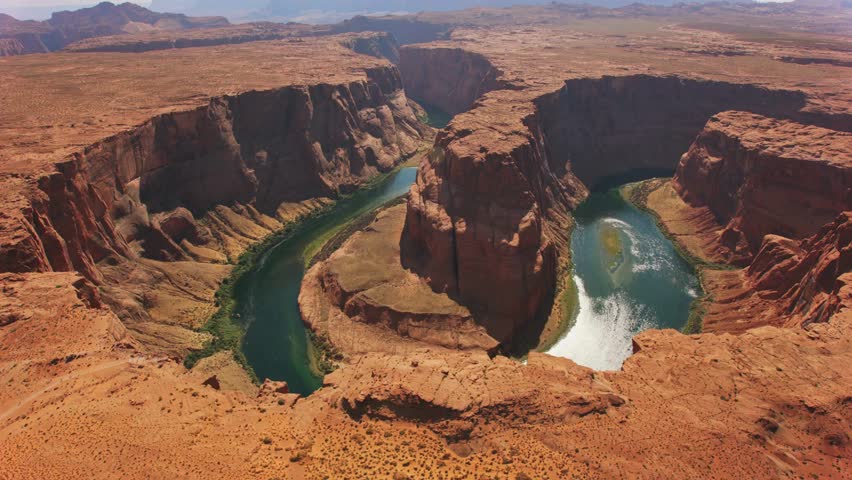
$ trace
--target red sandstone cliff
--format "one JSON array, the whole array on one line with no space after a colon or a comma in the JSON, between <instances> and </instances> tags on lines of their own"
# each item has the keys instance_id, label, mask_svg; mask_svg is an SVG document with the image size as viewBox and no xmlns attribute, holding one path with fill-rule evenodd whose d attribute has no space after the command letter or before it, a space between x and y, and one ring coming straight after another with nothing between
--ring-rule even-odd
<instances>
[{"instance_id":1,"label":"red sandstone cliff","mask_svg":"<svg viewBox=\"0 0 852 480\"><path fill-rule=\"evenodd\" d=\"M399 160L417 151L432 130L419 122L404 93L398 71L392 66L369 68L365 79L341 84L298 85L211 99L208 106L157 116L139 126L91 145L59 164L52 171L30 179L8 176L7 205L15 205L0 218L2 272L76 271L106 288L104 299L121 317L142 320L156 314L168 322L185 321L192 326L207 315L208 294L227 270L217 265L192 268L196 273L185 271L187 262L168 266L151 262L195 260L207 264L225 262L304 212L323 204L312 199L347 193L377 174L392 169ZM170 284L167 297L156 290Z\"/></svg>"},{"instance_id":2,"label":"red sandstone cliff","mask_svg":"<svg viewBox=\"0 0 852 480\"><path fill-rule=\"evenodd\" d=\"M852 212L844 212L834 221L825 225L814 236L798 242L772 235L767 236L760 250L746 272L754 290L758 291L762 298L772 300L779 298L780 318L791 317L793 323L805 326L814 322L824 322L843 309L852 308Z\"/></svg>"},{"instance_id":3,"label":"red sandstone cliff","mask_svg":"<svg viewBox=\"0 0 852 480\"><path fill-rule=\"evenodd\" d=\"M590 188L622 183L651 176L670 176L681 156L690 146L712 115L728 110L741 110L779 118L797 118L805 123L848 131L852 126L852 118L843 113L818 115L801 111L806 103L805 96L797 91L765 88L753 85L658 75L632 75L620 77L609 76L568 80L562 89L536 99L550 150L549 155L551 159L570 164L570 170ZM561 166L552 167L558 172Z\"/></svg>"},{"instance_id":4,"label":"red sandstone cliff","mask_svg":"<svg viewBox=\"0 0 852 480\"><path fill-rule=\"evenodd\" d=\"M409 201L409 214L402 241L404 265L426 278L435 291L445 292L470 309L496 339L506 342L520 325L527 324L550 306L560 254L568 228L565 214L584 196L587 187L606 185L614 176L621 183L631 178L671 172L712 114L735 107L848 131L848 114L806 111L807 98L802 92L670 75L635 75L567 80L560 90L544 92L506 81L485 55L426 44L402 47L400 65L409 95L455 114L472 106L471 113L459 115L439 136L429 161L423 163ZM818 217L804 220L810 213L795 212L799 222L810 222L810 233L848 207L848 200L829 208L814 204ZM755 239L755 250L763 237Z\"/></svg>"},{"instance_id":5,"label":"red sandstone cliff","mask_svg":"<svg viewBox=\"0 0 852 480\"><path fill-rule=\"evenodd\" d=\"M795 240L776 235L767 235L752 263L744 270L709 270L704 272L705 287L713 296L713 302L708 305L703 320L705 332L739 332L765 325L792 327L807 327L811 324L826 322L843 311L852 308L852 212L844 212L806 239Z\"/></svg>"},{"instance_id":6,"label":"red sandstone cliff","mask_svg":"<svg viewBox=\"0 0 852 480\"><path fill-rule=\"evenodd\" d=\"M527 115L510 126L514 130L507 136L491 129L478 129L470 114L461 115L439 135L429 159L421 164L417 180L410 193L407 219L402 241L402 260L404 265L427 279L434 290L446 293L467 306L492 337L507 343L520 328L549 314L561 255L566 252L570 218L567 213L585 194L585 189L577 182L571 183L559 178L550 170L538 117L530 110Z\"/></svg>"},{"instance_id":7,"label":"red sandstone cliff","mask_svg":"<svg viewBox=\"0 0 852 480\"><path fill-rule=\"evenodd\" d=\"M811 235L842 212L852 208L852 134L740 112L725 112L712 117L681 160L672 185L686 202L695 207L708 207L722 227L719 243L730 252L729 260L735 263L747 263L760 248L766 235L774 234L797 239Z\"/></svg>"}]
</instances>

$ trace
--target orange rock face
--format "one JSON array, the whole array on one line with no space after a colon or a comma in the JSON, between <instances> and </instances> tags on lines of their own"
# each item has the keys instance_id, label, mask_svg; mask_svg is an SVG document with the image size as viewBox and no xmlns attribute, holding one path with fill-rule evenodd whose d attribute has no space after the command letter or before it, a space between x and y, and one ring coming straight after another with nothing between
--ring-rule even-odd
<instances>
[{"instance_id":1,"label":"orange rock face","mask_svg":"<svg viewBox=\"0 0 852 480\"><path fill-rule=\"evenodd\" d=\"M3 259L21 258L21 263L7 265L7 271L80 271L93 280L100 280L94 264L111 255L128 256L126 240L116 233L115 224L132 222L135 237L153 245L141 254L161 258L163 232L146 222L139 224L137 217L184 207L200 215L217 205L235 202L254 204L267 215L283 203L346 192L371 175L391 169L398 159L419 147L420 128L402 93L397 70L371 70L366 81L337 86L289 87L267 92L254 92L226 99L214 99L208 107L158 117L131 131L95 145L60 166L58 172L39 179L31 197L32 213L22 215L18 228L32 235L20 241L21 248L6 252ZM283 114L291 132L282 142L277 132L269 128ZM44 253L36 264L29 264L31 251ZM181 234L175 231L174 243L182 242Z\"/></svg>"},{"instance_id":2,"label":"orange rock face","mask_svg":"<svg viewBox=\"0 0 852 480\"><path fill-rule=\"evenodd\" d=\"M436 292L445 292L471 310L495 338L503 342L512 339L520 327L548 315L571 225L566 214L583 199L588 188L670 172L713 114L735 108L795 119L824 127L822 131L848 130L850 117L840 106L846 100L835 97L838 105L820 105L815 91L803 91L777 78L767 79L764 85L747 84L719 75L727 67L708 61L696 75L697 65L686 66L682 56L670 63L653 63L650 75L645 65L632 63L616 76L613 66L592 55L578 59L569 55L585 55L580 47L560 57L560 48L550 34L564 42L583 44L583 34L572 37L550 28L526 36L508 28L481 40L475 30L453 32L457 41L405 46L401 51L401 67L416 74L407 82L425 101L457 109L459 105L472 105L471 110L457 116L437 138L432 156L422 166L409 200L409 216L402 242L403 265L427 279ZM509 54L516 45L537 42L548 46L541 52L525 49ZM845 208L841 206L823 214L812 226L814 230Z\"/></svg>"},{"instance_id":3,"label":"orange rock face","mask_svg":"<svg viewBox=\"0 0 852 480\"><path fill-rule=\"evenodd\" d=\"M377 55L394 46L386 34L360 42L353 35L320 42L328 54L353 68L335 83L321 82L305 70L294 78L279 68L279 78L261 78L253 88L236 87L236 93L217 92L203 73L187 84L165 84L152 95L128 100L129 122L142 121L122 130L119 120L103 123L96 120L97 109L88 108L102 100L98 84L82 84L77 99L79 108L62 111L69 121L51 132L55 136L32 149L12 140L0 148L5 186L0 267L7 272L76 271L104 288L104 299L123 319L194 328L208 316L213 292L230 267L222 265L236 258L251 244L280 229L296 217L321 207L338 194L350 192L377 174L391 169L403 158L416 152L433 131L419 121L403 90L399 71L386 61L355 54L348 48L366 48ZM40 116L38 108L16 110L20 105L6 103L8 118L19 118L23 130ZM166 338L170 353L190 331L154 333L146 329L143 335L156 343ZM7 75L25 71L38 76L28 57L8 59ZM267 48L297 57L313 54L310 48L282 43ZM80 57L73 68L98 70L101 56L68 54ZM189 106L173 108L163 96L186 94L182 89L191 90ZM244 58L251 47L224 47L219 59ZM54 98L55 89L39 82L27 98ZM200 53L189 49L155 55L180 56L193 66ZM141 56L140 69L158 64L163 57ZM72 146L71 139L76 137L84 146ZM121 76L111 76L113 82L122 82Z\"/></svg>"},{"instance_id":4,"label":"orange rock face","mask_svg":"<svg viewBox=\"0 0 852 480\"><path fill-rule=\"evenodd\" d=\"M517 133L510 138L474 133L461 125L468 116L462 115L438 136L432 154L421 165L408 202L408 214L402 240L402 264L425 278L435 291L446 293L468 307L493 338L507 343L521 327L548 315L559 264L559 256L567 247L568 209L576 200L570 195L581 196L585 192L580 185L573 193L566 189L550 168L537 119L531 114L517 121Z\"/></svg>"},{"instance_id":5,"label":"orange rock face","mask_svg":"<svg viewBox=\"0 0 852 480\"><path fill-rule=\"evenodd\" d=\"M736 263L748 262L760 248L766 235L773 234L793 238L803 238L812 234L839 214L852 208L852 155L852 134L763 117L741 112L725 112L712 117L681 160L672 185L686 202L695 207L707 206L724 228L719 241L730 251L730 260Z\"/></svg>"},{"instance_id":6,"label":"orange rock face","mask_svg":"<svg viewBox=\"0 0 852 480\"><path fill-rule=\"evenodd\" d=\"M714 332L740 332L763 325L782 326L792 328L807 327L813 323L826 322L839 313L852 307L852 290L849 285L852 280L852 245L850 212L844 212L835 220L825 225L811 237L801 240L795 240L775 235L767 235L760 249L749 266L743 270L729 271L704 270L705 287L713 296L713 302L709 305L703 320L704 330Z\"/></svg>"},{"instance_id":7,"label":"orange rock face","mask_svg":"<svg viewBox=\"0 0 852 480\"><path fill-rule=\"evenodd\" d=\"M457 48L405 48L400 58L399 67L405 80L405 88L408 95L429 105L437 107L452 115L468 110L476 100L489 91L503 87L499 78L501 74L484 56Z\"/></svg>"}]
</instances>

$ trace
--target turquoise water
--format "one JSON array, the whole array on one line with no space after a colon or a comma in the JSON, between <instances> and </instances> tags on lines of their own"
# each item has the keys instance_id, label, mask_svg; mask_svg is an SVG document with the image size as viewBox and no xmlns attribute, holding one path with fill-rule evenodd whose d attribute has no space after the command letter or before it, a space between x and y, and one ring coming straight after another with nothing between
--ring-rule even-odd
<instances>
[{"instance_id":1,"label":"turquoise water","mask_svg":"<svg viewBox=\"0 0 852 480\"><path fill-rule=\"evenodd\" d=\"M352 197L342 201L328 214L305 223L296 234L271 249L258 263L258 267L244 277L236 291L239 315L249 325L243 344L243 350L250 365L261 380L267 378L286 381L291 391L305 395L312 393L322 385L322 378L315 374L309 366L309 343L307 330L302 320L298 304L298 298L305 269L305 251L316 238L323 237L363 214L407 193L416 176L416 168L402 168L374 189L356 192Z\"/></svg>"},{"instance_id":2,"label":"turquoise water","mask_svg":"<svg viewBox=\"0 0 852 480\"><path fill-rule=\"evenodd\" d=\"M661 233L652 217L624 200L616 189L603 193L593 193L575 212L576 224L571 244L579 302L579 311L574 325L547 353L568 358L582 365L601 370L619 369L632 350L631 337L646 329L682 328L687 321L692 301L702 293L693 267L679 255L671 242Z\"/></svg>"}]
</instances>

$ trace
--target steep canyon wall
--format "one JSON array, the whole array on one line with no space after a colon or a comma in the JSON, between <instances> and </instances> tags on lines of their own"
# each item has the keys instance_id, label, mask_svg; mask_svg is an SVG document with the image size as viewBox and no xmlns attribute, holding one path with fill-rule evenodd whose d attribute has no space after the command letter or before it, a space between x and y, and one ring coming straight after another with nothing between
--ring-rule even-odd
<instances>
[{"instance_id":1,"label":"steep canyon wall","mask_svg":"<svg viewBox=\"0 0 852 480\"><path fill-rule=\"evenodd\" d=\"M499 133L472 130L467 122L474 114L463 114L438 135L432 155L422 164L409 198L407 219L402 242L403 264L427 279L434 290L447 293L469 308L493 337L502 342L509 342L524 326L548 316L561 263L566 258L571 221L568 213L586 194L585 188L570 175L558 176L551 170L539 116L531 109L526 117L519 120L511 137L501 137Z\"/></svg>"},{"instance_id":2,"label":"steep canyon wall","mask_svg":"<svg viewBox=\"0 0 852 480\"><path fill-rule=\"evenodd\" d=\"M507 342L525 325L533 324L551 308L560 263L567 257L570 211L585 197L587 189L605 184L613 176L623 183L628 175L671 172L712 115L733 108L830 127L839 134L850 127L847 114L821 114L808 111L806 94L798 91L768 89L759 86L670 76L639 75L568 80L562 90L533 96L503 82L497 69L477 65L486 58L461 51L411 45L402 49L401 70L410 73L411 92L427 102L457 113L472 104L472 111L460 115L438 136L431 158L423 164L410 196L402 246L403 264L428 280L434 291L445 292L467 307L498 341ZM757 252L766 233L786 233L803 239L848 207L848 169L836 169L805 160L776 167L775 177L809 175L813 184L775 185L762 191L765 200L780 197L784 206L808 197L807 205L798 210L788 210L791 232L767 227L761 218L784 216L785 207L774 212L766 206L752 215L755 227L748 227L745 235L752 253ZM704 188L715 188L719 180L702 179ZM794 193L820 189L813 197ZM723 174L724 181L731 183L731 175Z\"/></svg>"},{"instance_id":3,"label":"steep canyon wall","mask_svg":"<svg viewBox=\"0 0 852 480\"><path fill-rule=\"evenodd\" d=\"M479 97L490 91L509 87L499 79L502 73L490 63L484 56L458 48L416 46L400 48L400 69L405 82L406 93L412 98L438 108L452 115L467 111Z\"/></svg>"},{"instance_id":4,"label":"steep canyon wall","mask_svg":"<svg viewBox=\"0 0 852 480\"><path fill-rule=\"evenodd\" d=\"M743 112L723 112L711 118L681 159L672 186L689 205L709 208L723 229L720 239L722 246L730 251L735 261L746 262L759 250L766 235L771 234L798 239L809 236L843 212L852 208L852 134L793 122L769 118Z\"/></svg>"},{"instance_id":5,"label":"steep canyon wall","mask_svg":"<svg viewBox=\"0 0 852 480\"><path fill-rule=\"evenodd\" d=\"M590 189L606 182L608 177L622 177L634 171L657 173L673 172L681 155L685 152L711 116L724 110L741 110L774 117L806 118L811 123L833 126L844 123L845 118L806 114L801 111L806 103L805 94L795 91L773 90L753 85L691 79L674 76L633 75L624 77L609 77L569 80L560 91L540 97L536 102L544 119L543 123L550 148L550 158L562 165L553 165L558 171L568 165Z\"/></svg>"},{"instance_id":6,"label":"steep canyon wall","mask_svg":"<svg viewBox=\"0 0 852 480\"><path fill-rule=\"evenodd\" d=\"M347 83L292 86L214 98L204 107L157 116L135 128L96 143L56 165L55 171L23 183L16 210L3 219L11 240L2 246L3 271L16 272L78 271L94 283L104 282L104 270L117 265L136 265L138 260L222 262L240 252L222 240L226 233L249 232L242 249L293 219L287 206L348 192L378 173L391 170L399 160L417 151L431 130L419 122L404 93L398 70L392 66L369 68L364 79ZM128 266L121 274L126 282L134 269ZM115 287L115 271L107 286Z\"/></svg>"}]
</instances>

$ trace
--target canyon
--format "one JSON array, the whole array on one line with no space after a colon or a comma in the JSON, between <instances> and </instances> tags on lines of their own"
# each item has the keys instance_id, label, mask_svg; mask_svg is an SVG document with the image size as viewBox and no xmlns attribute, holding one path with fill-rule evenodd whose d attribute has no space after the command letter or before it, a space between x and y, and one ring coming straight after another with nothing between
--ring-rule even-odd
<instances>
[{"instance_id":1,"label":"canyon","mask_svg":"<svg viewBox=\"0 0 852 480\"><path fill-rule=\"evenodd\" d=\"M0 105L5 128L0 129L0 220L0 461L11 478L115 477L352 478L844 478L852 460L852 329L852 94L848 91L849 9L794 3L790 5L634 7L613 10L557 5L357 19L327 28L273 27L274 40L199 28L213 43L158 43L155 33L102 37L76 52L0 58ZM706 295L696 303L702 334L650 329L632 338L632 354L618 370L599 371L534 350L563 329L573 213L591 192L631 182L626 198L649 214L698 270ZM252 380L237 343L220 349L224 331L205 327L228 311L227 287L302 223L407 161L417 162L417 177L406 199L382 207L308 267L298 298L303 321L332 348L335 368L309 397L291 393L285 384ZM438 130L422 121L432 107L456 116ZM790 35L767 35L765 23L785 32ZM830 57L837 62L790 61Z\"/></svg>"},{"instance_id":2,"label":"canyon","mask_svg":"<svg viewBox=\"0 0 852 480\"><path fill-rule=\"evenodd\" d=\"M11 179L4 195L15 208L4 214L4 232L11 240L1 247L5 272L77 271L91 283L103 286L105 302L167 350L187 353L180 343L192 335L179 327L196 327L208 317L217 282L226 277L229 267L248 246L283 228L284 224L319 207L381 172L391 170L399 159L417 151L430 130L418 121L403 92L398 70L358 55L337 85L304 83L322 74L305 68L283 85L278 75L252 77L255 84L240 86L237 94L213 72L171 92L156 83L148 86L155 94L138 96L133 116L123 119L128 125L107 124L91 115L100 111L104 88L63 100L47 86L26 101L74 102L65 119L50 116L59 124L39 139L39 149L20 148L20 136L10 131L0 156L4 159L4 177ZM10 110L5 118L18 121L21 131L35 131L29 106L18 103L20 110ZM314 48L282 45L278 49L308 61ZM324 42L332 52L348 51L349 37ZM69 133L78 141L93 140L82 151L63 147ZM68 62L82 73L97 69L76 58ZM185 104L173 106L164 102L167 95L185 95ZM198 51L181 50L174 52L191 63ZM252 61L238 49L218 54L244 58L247 65ZM12 68L3 71L12 84L19 78ZM103 71L120 90L122 81L109 71ZM157 69L163 57L150 58L149 68ZM150 284L164 281L170 287L151 290ZM22 67L31 73L35 70L25 61Z\"/></svg>"}]
</instances>

